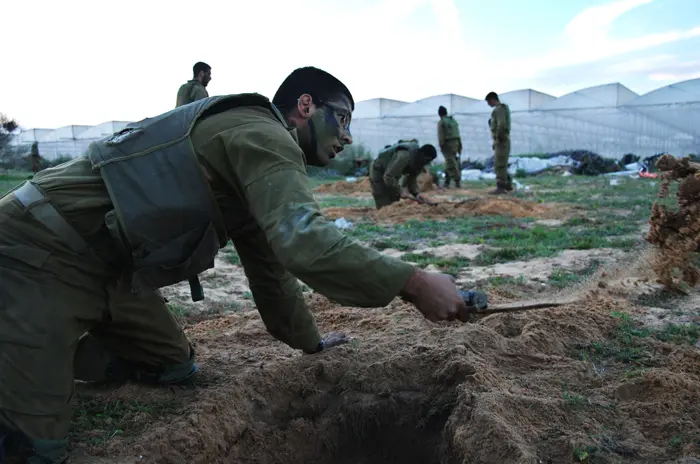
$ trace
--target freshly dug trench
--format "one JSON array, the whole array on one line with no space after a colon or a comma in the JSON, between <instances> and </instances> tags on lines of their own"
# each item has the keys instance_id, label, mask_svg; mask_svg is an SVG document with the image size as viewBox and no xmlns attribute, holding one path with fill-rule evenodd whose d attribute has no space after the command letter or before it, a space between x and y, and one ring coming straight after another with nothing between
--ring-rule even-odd
<instances>
[{"instance_id":1,"label":"freshly dug trench","mask_svg":"<svg viewBox=\"0 0 700 464\"><path fill-rule=\"evenodd\" d=\"M587 449L592 462L667 462L698 452L694 442L687 440L680 446L668 446L675 437L700 437L700 373L695 346L675 346L647 336L633 343L646 368L628 376L631 365L619 356L630 351L616 333L620 321L613 314L630 312L635 308L625 302L592 295L581 302L555 309L490 315L473 324L428 322L410 305L397 301L380 310L341 307L314 293L308 300L322 331L343 330L359 339L355 342L310 357L272 340L256 312L244 312L198 323L187 331L198 352L202 376L196 388L168 393L135 385L95 395L94 402L128 404L136 398L140 405L155 410L171 393L180 404L162 416L139 414L117 425L127 431L132 423L138 424L136 433L111 438L100 450L87 449L92 455L109 456L110 463L197 464L327 464L367 464L392 463L441 464L567 462ZM87 445L105 430L83 430L80 445Z\"/></svg>"},{"instance_id":2,"label":"freshly dug trench","mask_svg":"<svg viewBox=\"0 0 700 464\"><path fill-rule=\"evenodd\" d=\"M264 409L253 409L249 433L244 434L226 457L217 462L300 464L313 463L364 464L400 463L443 464L448 453L444 432L445 425L457 401L457 386L466 376L475 374L474 368L466 365L445 375L439 376L429 366L434 358L434 352L418 353L413 372L408 372L410 380L401 378L407 367L405 359L369 367L365 372L342 376L332 383L318 378L315 391L288 391ZM375 386L367 381L374 369L382 371L385 377Z\"/></svg>"}]
</instances>

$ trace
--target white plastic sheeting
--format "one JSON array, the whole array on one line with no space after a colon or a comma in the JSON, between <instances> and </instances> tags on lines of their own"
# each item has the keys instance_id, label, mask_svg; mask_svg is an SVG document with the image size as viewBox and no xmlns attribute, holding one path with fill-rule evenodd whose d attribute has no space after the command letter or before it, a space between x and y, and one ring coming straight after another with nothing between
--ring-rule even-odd
<instances>
[{"instance_id":1,"label":"white plastic sheeting","mask_svg":"<svg viewBox=\"0 0 700 464\"><path fill-rule=\"evenodd\" d=\"M624 154L631 153L644 157L665 151L680 156L700 152L700 78L668 86L640 96L621 84L607 84L580 90L557 98L531 89L502 93L499 98L511 107L511 154L540 153L552 153L565 150L582 149L593 151L603 156L620 159ZM417 138L422 143L431 143L437 146L437 108L444 105L460 124L463 143L462 159L483 159L492 156L491 139L488 122L492 110L482 99L472 99L456 95L441 95L420 100L379 116L365 117L354 115L352 127L354 143L361 143L374 152L402 138Z\"/></svg>"},{"instance_id":2,"label":"white plastic sheeting","mask_svg":"<svg viewBox=\"0 0 700 464\"><path fill-rule=\"evenodd\" d=\"M511 107L511 154L546 153L578 149L590 150L606 157L619 158L628 152L644 157L664 151L679 156L700 152L700 78L661 88L640 96L617 82L583 89L557 98L531 89L519 90L501 94L500 99ZM444 94L410 102L379 98L357 102L351 127L354 143L364 145L375 154L385 146L406 138L417 138L419 142L437 144L438 107L443 106L459 121L463 142L462 159L483 159L492 156L491 139L488 122L492 110L481 97L473 98L451 94ZM32 129L21 132L12 143L29 148L33 141L38 141L41 155L51 160L61 156L80 156L92 141L121 130L128 122L111 121L95 126L68 126L57 129Z\"/></svg>"},{"instance_id":3,"label":"white plastic sheeting","mask_svg":"<svg viewBox=\"0 0 700 464\"><path fill-rule=\"evenodd\" d=\"M16 146L19 152L25 151L29 153L32 142L38 142L39 151L41 156L48 160L54 160L61 157L75 157L83 155L92 141L112 134L122 129L129 122L119 121L111 121L95 126L74 125L53 129L33 129L21 131L13 140L12 144Z\"/></svg>"}]
</instances>

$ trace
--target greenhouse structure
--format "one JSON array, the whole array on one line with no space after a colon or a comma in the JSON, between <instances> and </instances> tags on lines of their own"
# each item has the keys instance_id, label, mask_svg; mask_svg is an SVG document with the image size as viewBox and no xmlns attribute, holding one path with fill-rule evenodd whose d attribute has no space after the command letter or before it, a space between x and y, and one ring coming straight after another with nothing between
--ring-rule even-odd
<instances>
[{"instance_id":1,"label":"greenhouse structure","mask_svg":"<svg viewBox=\"0 0 700 464\"><path fill-rule=\"evenodd\" d=\"M501 101L508 104L511 110L511 154L552 153L567 150L589 150L606 157L619 159L628 152L643 157L663 152L681 156L700 152L700 78L677 83L640 95L618 83L595 86L556 97L530 89L511 91L500 95ZM492 156L490 133L488 126L491 109L483 99L447 94L409 102L379 98L357 102L351 127L354 144L361 144L375 155L380 149L401 139L416 138L421 143L437 144L438 106L443 105L459 122L463 143L462 159L483 159ZM75 157L83 154L90 142L121 130L128 122L112 121L95 126L69 126L56 129L33 129L22 131L13 142L28 148L36 140L42 156L51 159L63 156Z\"/></svg>"}]
</instances>

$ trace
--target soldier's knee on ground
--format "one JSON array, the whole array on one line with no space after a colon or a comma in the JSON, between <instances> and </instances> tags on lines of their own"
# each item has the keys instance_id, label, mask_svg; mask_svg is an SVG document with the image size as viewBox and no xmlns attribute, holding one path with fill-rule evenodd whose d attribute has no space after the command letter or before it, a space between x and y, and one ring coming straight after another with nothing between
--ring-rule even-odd
<instances>
[{"instance_id":1,"label":"soldier's knee on ground","mask_svg":"<svg viewBox=\"0 0 700 464\"><path fill-rule=\"evenodd\" d=\"M157 365L150 365L125 359L111 353L93 336L88 334L80 340L75 359L75 379L96 383L119 384L130 380L153 385L182 385L191 382L198 369L195 360L195 350L189 343L189 358L183 363L164 362Z\"/></svg>"},{"instance_id":2,"label":"soldier's knee on ground","mask_svg":"<svg viewBox=\"0 0 700 464\"><path fill-rule=\"evenodd\" d=\"M69 457L68 448L68 438L57 440L32 440L20 433L4 429L0 425L0 463L5 464L61 464L67 462Z\"/></svg>"},{"instance_id":3,"label":"soldier's knee on ground","mask_svg":"<svg viewBox=\"0 0 700 464\"><path fill-rule=\"evenodd\" d=\"M67 462L69 457L68 450L68 438L61 440L33 440L31 454L27 459L27 464L61 464Z\"/></svg>"}]
</instances>

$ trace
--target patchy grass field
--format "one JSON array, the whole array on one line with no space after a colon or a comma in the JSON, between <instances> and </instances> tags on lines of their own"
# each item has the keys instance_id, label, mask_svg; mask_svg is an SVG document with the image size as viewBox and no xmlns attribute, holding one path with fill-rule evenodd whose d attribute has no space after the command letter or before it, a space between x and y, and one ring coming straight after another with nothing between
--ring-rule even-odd
<instances>
[{"instance_id":1,"label":"patchy grass field","mask_svg":"<svg viewBox=\"0 0 700 464\"><path fill-rule=\"evenodd\" d=\"M355 343L315 356L303 356L269 337L255 309L236 251L229 245L218 255L216 268L201 275L206 301L192 304L186 283L163 289L174 314L181 319L197 351L201 369L199 381L191 388L165 390L129 385L114 390L80 387L72 435L75 462L266 463L336 462L344 464L467 462L471 463L534 462L693 462L700 454L700 296L693 290L686 296L664 291L656 282L648 264L650 252L643 239L659 182L649 179L559 176L519 178L524 187L505 199L486 196L493 183L465 181L463 190L431 191L425 194L442 206L419 206L406 201L376 213L368 190L345 195L317 194L317 200L331 220L343 218L352 224L344 231L356 240L421 267L452 274L461 287L487 289L492 303L578 296L578 302L561 308L479 317L471 323L429 324L412 307L397 300L384 309L344 308L304 288L321 331L343 330L358 338ZM19 179L0 179L0 193ZM335 181L312 179L313 188Z\"/></svg>"}]
</instances>

